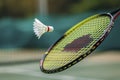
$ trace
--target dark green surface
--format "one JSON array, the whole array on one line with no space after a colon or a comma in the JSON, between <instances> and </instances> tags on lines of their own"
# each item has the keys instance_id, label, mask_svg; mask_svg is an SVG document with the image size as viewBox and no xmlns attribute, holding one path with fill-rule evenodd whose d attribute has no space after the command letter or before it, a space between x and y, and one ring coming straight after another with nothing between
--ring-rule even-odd
<instances>
[{"instance_id":1,"label":"dark green surface","mask_svg":"<svg viewBox=\"0 0 120 80\"><path fill-rule=\"evenodd\" d=\"M103 13L108 11L108 10L104 10L104 11L93 12L93 11L78 14L68 15L63 15L41 16L37 15L32 18L24 19L14 19L10 17L6 18L4 18L0 19L0 38L1 36L0 43L0 48L40 48L46 48L50 47L51 44L55 43L55 41L59 39L63 34L65 32L74 25L83 20L91 16L99 13ZM102 50L111 49L120 49L120 38L118 36L120 33L120 26L119 28L120 22L120 16L115 22L114 28L113 29L108 37L103 43L102 47L100 47L98 48ZM35 35L34 36L33 29L33 24L34 18L38 18L39 19L45 24L54 26L55 29L54 32L50 33L47 33L42 36L40 40L39 41ZM112 11L113 10L109 10L110 11Z\"/></svg>"}]
</instances>

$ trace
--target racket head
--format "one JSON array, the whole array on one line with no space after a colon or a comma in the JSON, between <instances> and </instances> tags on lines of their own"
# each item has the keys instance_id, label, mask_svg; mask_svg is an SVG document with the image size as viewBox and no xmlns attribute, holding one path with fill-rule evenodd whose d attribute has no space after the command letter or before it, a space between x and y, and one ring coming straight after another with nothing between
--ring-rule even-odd
<instances>
[{"instance_id":1,"label":"racket head","mask_svg":"<svg viewBox=\"0 0 120 80\"><path fill-rule=\"evenodd\" d=\"M90 54L90 53L98 47L102 41L106 38L112 27L113 23L113 16L110 14L99 14L95 15L86 19L74 26L70 29L54 44L53 44L43 56L40 61L40 68L42 72L47 73L54 73L62 71L66 69L67 69L80 61Z\"/></svg>"}]
</instances>

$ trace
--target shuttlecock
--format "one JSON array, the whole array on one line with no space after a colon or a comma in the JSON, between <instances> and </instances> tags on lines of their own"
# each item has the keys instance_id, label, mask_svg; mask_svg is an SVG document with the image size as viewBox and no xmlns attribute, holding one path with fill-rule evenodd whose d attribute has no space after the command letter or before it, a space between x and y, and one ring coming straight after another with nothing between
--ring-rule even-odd
<instances>
[{"instance_id":1,"label":"shuttlecock","mask_svg":"<svg viewBox=\"0 0 120 80\"><path fill-rule=\"evenodd\" d=\"M47 26L45 25L40 21L36 18L35 19L35 20L33 24L34 27L33 28L35 34L38 38L39 39L44 33L49 32L51 32L55 29L51 26Z\"/></svg>"}]
</instances>

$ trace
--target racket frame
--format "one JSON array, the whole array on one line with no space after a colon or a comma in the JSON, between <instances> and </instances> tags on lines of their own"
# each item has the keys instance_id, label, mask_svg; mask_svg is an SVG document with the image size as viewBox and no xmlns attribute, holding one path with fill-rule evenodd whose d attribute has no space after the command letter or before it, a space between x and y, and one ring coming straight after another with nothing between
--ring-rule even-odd
<instances>
[{"instance_id":1,"label":"racket frame","mask_svg":"<svg viewBox=\"0 0 120 80\"><path fill-rule=\"evenodd\" d=\"M110 13L106 13L108 14L105 13L103 14L99 14L98 16L104 15L109 16L111 20L110 19L110 23L107 28L104 32L103 34L98 40L92 47L91 49L84 54L81 55L77 58L71 62L59 68L52 70L48 70L44 69L43 65L44 63L44 61L46 57L54 47L55 46L57 46L55 45L67 35L63 35L58 41L55 41L57 42L53 44L43 56L40 61L40 68L42 72L49 74L63 71L63 70L67 69L72 66L79 62L93 52L102 42L108 35L111 30L114 23L114 18L112 14Z\"/></svg>"}]
</instances>

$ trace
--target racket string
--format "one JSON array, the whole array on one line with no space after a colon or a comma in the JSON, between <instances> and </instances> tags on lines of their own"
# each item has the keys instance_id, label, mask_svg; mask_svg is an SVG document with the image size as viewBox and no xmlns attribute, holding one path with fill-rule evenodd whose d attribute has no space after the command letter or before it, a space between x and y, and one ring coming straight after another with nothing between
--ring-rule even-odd
<instances>
[{"instance_id":1,"label":"racket string","mask_svg":"<svg viewBox=\"0 0 120 80\"><path fill-rule=\"evenodd\" d=\"M77 25L75 29L72 31L64 38L59 42L56 45L49 53L49 55L45 58L44 63L44 68L50 70L58 68L68 64L69 63L73 62L75 59L80 57L80 56L85 54L89 51L90 51L93 46L100 38L100 36L102 36L104 32L105 28L106 29L110 22L110 18L107 16L99 16L81 25ZM71 46L69 50L70 51L64 51L64 49L66 46L67 45L71 44L73 41L86 35L88 35L89 33L90 37L94 40L90 42L87 46L81 48L81 50L80 48L78 52L74 51L71 51L71 49L74 50L74 47ZM79 27L80 26L82 27Z\"/></svg>"}]
</instances>

